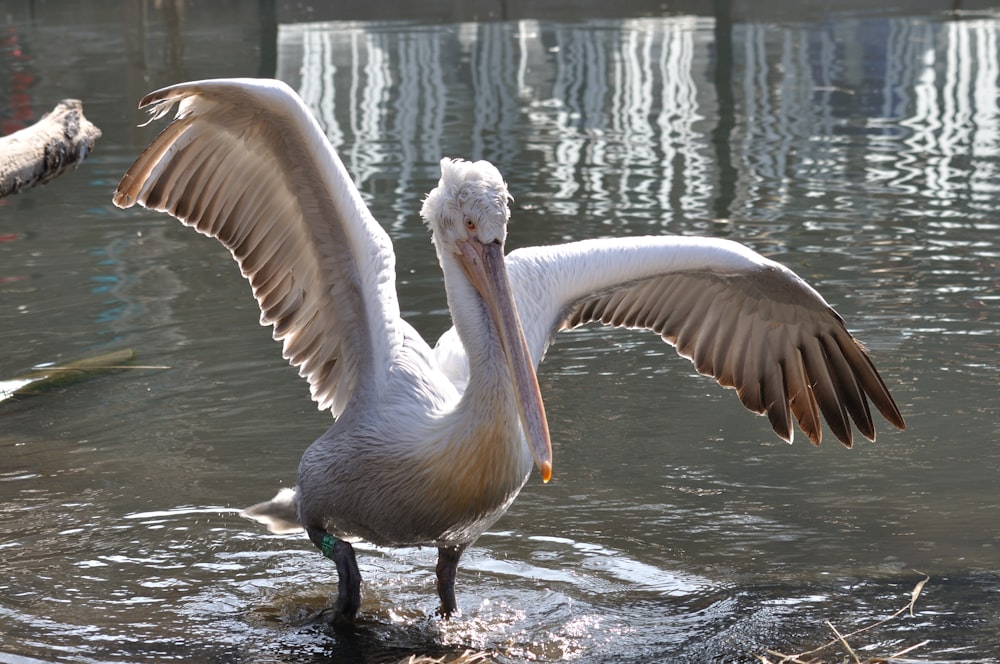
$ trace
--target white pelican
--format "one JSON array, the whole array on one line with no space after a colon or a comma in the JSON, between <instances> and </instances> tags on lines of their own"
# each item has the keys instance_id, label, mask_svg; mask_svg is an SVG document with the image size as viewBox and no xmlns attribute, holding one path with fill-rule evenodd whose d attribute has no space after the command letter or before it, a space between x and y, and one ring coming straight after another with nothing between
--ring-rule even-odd
<instances>
[{"instance_id":1,"label":"white pelican","mask_svg":"<svg viewBox=\"0 0 1000 664\"><path fill-rule=\"evenodd\" d=\"M593 240L519 250L503 257L510 198L501 174L490 163L443 159L439 184L428 194L421 211L438 254L454 325L432 349L400 315L395 288L394 255L389 237L373 218L327 137L295 92L279 81L236 79L184 83L153 92L140 101L155 121L180 104L175 118L130 167L113 198L119 208L137 204L165 212L225 245L236 259L285 358L306 378L319 408L331 410L336 422L303 453L296 486L244 512L280 533L302 529L337 567L340 585L331 620L352 619L360 605L360 578L350 541L360 539L387 546L438 546L437 584L443 616L455 611L454 581L460 554L508 509L536 465L547 482L552 471L552 450L535 371L555 333L592 322L654 331L724 387L733 387L748 410L767 415L777 435L791 443L793 417L813 444L821 442L821 412L835 436L850 447L853 421L863 437L876 439L868 399L895 427L904 428L903 418L868 355L821 296L795 273L733 241L692 237L657 237Z\"/></svg>"}]
</instances>

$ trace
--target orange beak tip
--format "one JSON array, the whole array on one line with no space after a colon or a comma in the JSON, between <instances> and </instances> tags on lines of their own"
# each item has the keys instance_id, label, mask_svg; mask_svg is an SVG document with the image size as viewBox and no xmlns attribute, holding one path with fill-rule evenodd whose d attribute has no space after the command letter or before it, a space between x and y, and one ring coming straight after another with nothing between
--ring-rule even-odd
<instances>
[{"instance_id":1,"label":"orange beak tip","mask_svg":"<svg viewBox=\"0 0 1000 664\"><path fill-rule=\"evenodd\" d=\"M552 474L552 466L550 462L544 462L540 467L541 474L543 483L547 483L550 481Z\"/></svg>"}]
</instances>

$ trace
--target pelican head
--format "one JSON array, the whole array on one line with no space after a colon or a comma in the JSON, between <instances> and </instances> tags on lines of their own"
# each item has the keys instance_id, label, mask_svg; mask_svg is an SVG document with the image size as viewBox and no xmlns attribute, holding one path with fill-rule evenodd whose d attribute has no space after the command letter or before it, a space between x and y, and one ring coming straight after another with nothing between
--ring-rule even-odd
<instances>
[{"instance_id":1,"label":"pelican head","mask_svg":"<svg viewBox=\"0 0 1000 664\"><path fill-rule=\"evenodd\" d=\"M500 172L488 161L468 162L463 159L441 159L441 178L437 187L427 195L420 214L431 230L437 248L459 255L458 242L476 238L481 244L498 243L502 246L506 238L506 228L510 215L509 202L511 198Z\"/></svg>"},{"instance_id":2,"label":"pelican head","mask_svg":"<svg viewBox=\"0 0 1000 664\"><path fill-rule=\"evenodd\" d=\"M442 264L455 260L482 299L493 325L510 373L512 390L518 409L523 430L536 465L547 483L552 473L552 452L547 423L533 364L525 339L507 275L504 254L510 195L499 171L487 161L469 162L462 160L444 159L440 162L442 175L437 187L428 194L420 213L429 227Z\"/></svg>"}]
</instances>

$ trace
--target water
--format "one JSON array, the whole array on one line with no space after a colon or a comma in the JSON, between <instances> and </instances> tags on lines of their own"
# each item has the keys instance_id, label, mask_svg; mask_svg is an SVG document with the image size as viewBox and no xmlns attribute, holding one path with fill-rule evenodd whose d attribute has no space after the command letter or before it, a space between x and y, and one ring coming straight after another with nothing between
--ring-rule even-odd
<instances>
[{"instance_id":1,"label":"water","mask_svg":"<svg viewBox=\"0 0 1000 664\"><path fill-rule=\"evenodd\" d=\"M60 2L10 8L0 33L0 120L9 132L66 97L78 97L105 136L80 170L0 204L0 379L40 364L133 347L141 364L170 367L121 373L0 404L0 661L399 661L411 654L453 655L472 648L500 661L750 661L769 648L798 653L831 640L827 618L846 633L905 607L915 584L929 574L915 612L850 640L862 657L884 656L929 639L912 657L940 661L990 661L1000 653L998 346L999 20L989 13L915 15L890 11L759 17L613 17L454 23L350 21L299 25L258 15L268 4L187 4L183 13ZM439 272L417 211L444 155L491 159L502 169L515 197L511 247L607 235L702 234L737 239L788 265L814 284L866 342L908 421L906 433L880 423L878 444L782 444L728 392L699 376L655 337L604 330L581 331L558 340L539 372L555 446L555 476L548 486L532 480L508 514L465 555L459 577L460 618L445 624L434 618L433 550L358 549L365 586L363 617L355 631L333 633L302 625L336 589L332 567L301 537L272 537L235 513L292 481L300 453L329 424L258 321L255 306L226 251L163 216L114 209L109 197L120 176L158 128L138 128L137 98L177 79L276 74L303 92L397 246L400 299L405 315L431 339L449 326Z\"/></svg>"}]
</instances>

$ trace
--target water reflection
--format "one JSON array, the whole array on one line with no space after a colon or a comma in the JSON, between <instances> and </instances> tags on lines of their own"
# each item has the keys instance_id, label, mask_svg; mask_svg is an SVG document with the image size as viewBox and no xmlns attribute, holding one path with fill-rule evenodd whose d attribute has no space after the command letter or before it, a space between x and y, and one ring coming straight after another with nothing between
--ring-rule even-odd
<instances>
[{"instance_id":1,"label":"water reflection","mask_svg":"<svg viewBox=\"0 0 1000 664\"><path fill-rule=\"evenodd\" d=\"M711 21L690 16L553 25L530 21L440 27L324 24L285 25L280 30L279 76L296 84L346 158L363 190L372 192L390 160L402 175L395 185L399 215L410 215L415 181L424 181L440 155L456 153L492 159L508 171L527 161L547 164L531 183L551 194L551 213L568 216L583 214L627 224L633 214L643 215L644 224L711 218L712 202L720 190L712 134L714 120L736 111L741 121L727 141L738 179L729 209L736 220L781 220L803 196L812 199L812 212L828 220L849 217L855 193L894 194L892 214L923 214L925 197L946 202L958 196L986 214L994 212L998 117L996 23L993 19L943 22L909 18L851 19L784 26L748 23L732 29L734 109L726 109L713 84ZM459 134L447 130L450 124L464 128Z\"/></svg>"},{"instance_id":2,"label":"water reflection","mask_svg":"<svg viewBox=\"0 0 1000 664\"><path fill-rule=\"evenodd\" d=\"M266 536L232 513L292 478L301 450L326 424L268 337L227 254L160 217L120 214L109 205L110 190L152 130L136 130L131 110L142 93L180 78L260 74L266 22L240 2L226 22L208 20L189 4L180 51L157 19L126 12L127 33L106 42L116 17L83 27L68 9L51 32L27 21L2 34L0 113L9 127L43 97L80 96L105 135L93 157L76 175L4 203L0 229L0 309L5 377L45 360L126 345L171 371L121 376L52 395L3 405L0 441L0 654L66 661L325 661L398 661L410 653L453 654L474 647L505 661L575 657L583 661L746 660L772 646L806 647L827 641L826 617L857 624L898 609L923 571L932 575L915 617L873 635L874 653L932 638L931 657L986 660L997 651L997 471L997 281L998 27L997 19L842 14L797 22L721 22L699 17L445 24L339 23L282 25L278 32L277 73L300 90L339 149L372 209L398 243L401 303L430 338L448 325L438 269L416 212L444 154L498 161L515 195L512 245L648 232L726 234L782 259L819 286L874 352L908 417L909 431L851 451L772 443L766 423L749 416L655 339L589 330L555 343L540 378L558 444L559 471L549 487L529 485L511 513L471 551L460 578L463 618L448 625L434 619L433 551L363 549L365 619L354 634L331 634L302 625L333 591L332 569L299 538ZM63 47L71 35L100 35L68 78Z\"/></svg>"}]
</instances>

